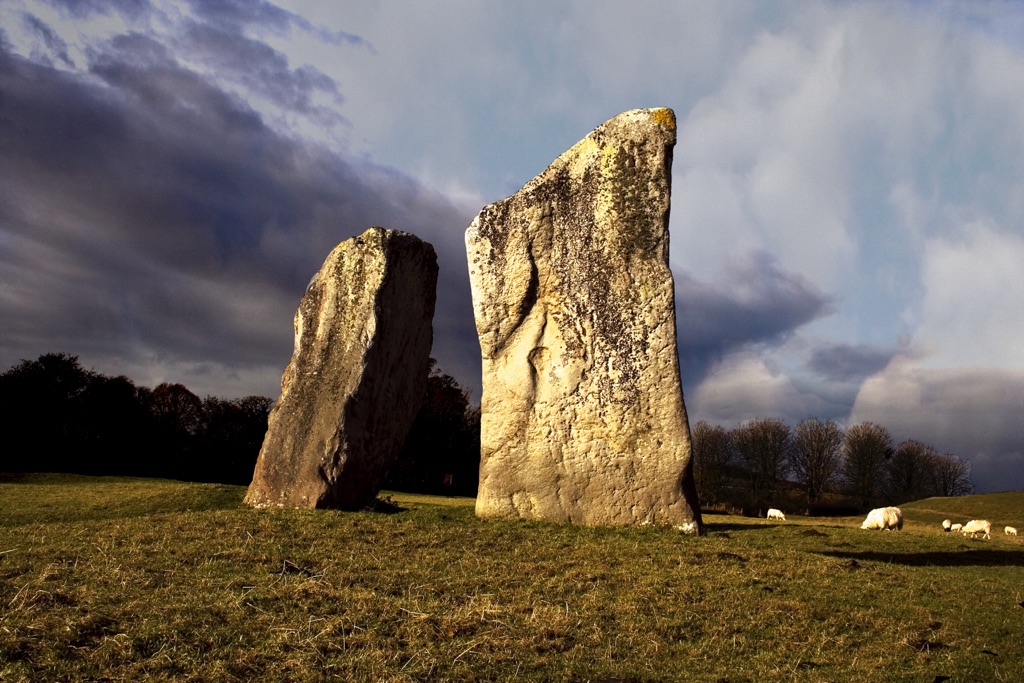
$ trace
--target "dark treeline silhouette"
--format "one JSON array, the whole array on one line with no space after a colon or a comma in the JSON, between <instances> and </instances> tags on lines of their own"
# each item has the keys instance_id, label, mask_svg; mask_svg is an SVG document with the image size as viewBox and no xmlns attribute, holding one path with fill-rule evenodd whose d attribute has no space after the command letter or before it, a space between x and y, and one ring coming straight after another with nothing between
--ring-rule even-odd
<instances>
[{"instance_id":1,"label":"dark treeline silhouette","mask_svg":"<svg viewBox=\"0 0 1024 683\"><path fill-rule=\"evenodd\" d=\"M153 389L138 386L125 376L111 377L82 368L76 356L50 352L33 361L24 360L0 376L0 426L7 445L0 450L0 472L48 472L169 478L182 480L246 485L251 482L273 401L259 395L230 400L209 396L202 400L181 384L163 383ZM453 378L438 371L432 358L424 400L403 450L386 483L390 489L475 496L479 463L479 410L469 404L469 395Z\"/></svg>"},{"instance_id":2,"label":"dark treeline silhouette","mask_svg":"<svg viewBox=\"0 0 1024 683\"><path fill-rule=\"evenodd\" d=\"M480 459L480 412L478 407L471 405L469 391L461 387L454 378L439 371L431 357L424 399L420 410L412 425L404 447L385 484L385 488L402 491L449 495L476 496L478 486Z\"/></svg>"},{"instance_id":3,"label":"dark treeline silhouette","mask_svg":"<svg viewBox=\"0 0 1024 683\"><path fill-rule=\"evenodd\" d=\"M967 460L911 439L895 446L887 429L871 422L856 424L844 431L834 420L807 419L792 428L781 419L763 418L746 422L731 430L699 420L692 429L694 471L700 499L705 507L763 516L769 507L809 514L854 514L884 504L898 504L932 496L958 496L973 492Z\"/></svg>"},{"instance_id":4,"label":"dark treeline silhouette","mask_svg":"<svg viewBox=\"0 0 1024 683\"><path fill-rule=\"evenodd\" d=\"M209 396L202 400L181 384L163 383L153 389L138 386L125 376L111 377L82 368L76 356L52 352L14 366L0 376L0 423L6 446L0 450L0 472L58 472L171 478L192 481L249 484L265 433L272 400L258 395L229 400ZM746 422L730 430L700 420L692 429L695 479L702 504L709 509L728 509L762 516L769 507L815 514L860 512L882 504L897 504L926 497L963 495L972 492L968 461L912 439L895 445L887 429L871 422L856 424L844 431L836 422L808 419L792 428L779 419L763 418ZM441 372L431 358L425 394L406 443L384 486L399 491L475 496L479 469L480 412L454 378Z\"/></svg>"},{"instance_id":5,"label":"dark treeline silhouette","mask_svg":"<svg viewBox=\"0 0 1024 683\"><path fill-rule=\"evenodd\" d=\"M209 396L203 400L180 384L162 384L153 389L138 386L125 376L111 377L82 368L76 356L50 352L33 361L24 360L0 376L0 424L7 446L0 453L0 472L54 472L172 478L184 480L242 484L249 484L265 432L272 399L255 395L231 401Z\"/></svg>"}]
</instances>

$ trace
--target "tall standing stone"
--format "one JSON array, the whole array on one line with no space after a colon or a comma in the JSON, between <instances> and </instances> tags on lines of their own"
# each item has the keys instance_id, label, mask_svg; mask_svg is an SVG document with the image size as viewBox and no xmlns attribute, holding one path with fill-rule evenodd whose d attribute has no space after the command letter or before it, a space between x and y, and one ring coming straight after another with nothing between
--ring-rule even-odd
<instances>
[{"instance_id":1,"label":"tall standing stone","mask_svg":"<svg viewBox=\"0 0 1024 683\"><path fill-rule=\"evenodd\" d=\"M670 109L632 110L611 119L565 153L515 195L484 208L465 233L475 316L482 353L483 378L480 486L475 510L480 517L522 517L594 525L669 524L697 534L702 525L692 473L689 428L682 395L677 354L673 278L667 261L671 163L676 134L674 113Z\"/></svg>"},{"instance_id":2,"label":"tall standing stone","mask_svg":"<svg viewBox=\"0 0 1024 683\"><path fill-rule=\"evenodd\" d=\"M283 375L281 395L269 418L269 426L245 502L256 507L274 506L360 509L373 502L389 469L397 457L422 400L428 368L438 267L433 246L410 234L375 227L336 246L310 284L295 315L295 352Z\"/></svg>"}]
</instances>

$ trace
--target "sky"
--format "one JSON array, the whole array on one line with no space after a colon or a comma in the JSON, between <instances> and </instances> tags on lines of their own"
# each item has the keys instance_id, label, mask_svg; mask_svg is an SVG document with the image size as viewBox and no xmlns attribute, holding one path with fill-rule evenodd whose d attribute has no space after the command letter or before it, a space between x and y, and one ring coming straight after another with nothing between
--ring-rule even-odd
<instances>
[{"instance_id":1,"label":"sky","mask_svg":"<svg viewBox=\"0 0 1024 683\"><path fill-rule=\"evenodd\" d=\"M0 371L52 351L76 354L84 367L147 385L179 381L201 396L276 395L293 347L292 318L307 284L334 245L375 225L409 231L434 244L440 267L432 356L479 400L480 353L473 321L463 235L480 208L514 193L594 128L624 110L671 106L677 117L670 228L683 389L691 424L701 419L730 428L757 416L881 423L899 441L912 438L969 460L977 491L1024 490L1024 2L993 2L704 2L318 2L314 0L4 0L0 7Z\"/></svg>"}]
</instances>

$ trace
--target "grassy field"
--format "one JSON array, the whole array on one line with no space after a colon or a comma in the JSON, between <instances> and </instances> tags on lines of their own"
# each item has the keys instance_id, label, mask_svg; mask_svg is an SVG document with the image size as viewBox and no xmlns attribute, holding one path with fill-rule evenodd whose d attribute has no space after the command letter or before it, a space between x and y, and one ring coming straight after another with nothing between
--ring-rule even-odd
<instances>
[{"instance_id":1,"label":"grassy field","mask_svg":"<svg viewBox=\"0 0 1024 683\"><path fill-rule=\"evenodd\" d=\"M709 535L694 539L666 529L596 529L523 522L479 522L469 500L391 494L398 512L256 511L241 506L241 488L161 481L33 475L0 483L0 680L389 681L866 681L1021 681L1024 661L1024 540L1002 535L1006 523L1024 529L1024 493L920 501L903 507L908 521L903 533L861 532L858 519L797 519L781 523L725 516L708 516ZM998 530L989 542L941 532L941 519L988 517Z\"/></svg>"}]
</instances>

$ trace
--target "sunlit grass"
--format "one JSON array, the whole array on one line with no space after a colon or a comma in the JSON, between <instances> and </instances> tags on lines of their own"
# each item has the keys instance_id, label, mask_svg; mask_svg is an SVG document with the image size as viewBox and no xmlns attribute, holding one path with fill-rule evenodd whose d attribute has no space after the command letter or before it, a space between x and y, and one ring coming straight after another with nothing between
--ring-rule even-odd
<instances>
[{"instance_id":1,"label":"sunlit grass","mask_svg":"<svg viewBox=\"0 0 1024 683\"><path fill-rule=\"evenodd\" d=\"M475 519L471 501L388 494L401 510L391 514L247 509L240 505L243 488L137 480L68 480L43 478L0 486L0 680L439 680L493 680L766 681L932 680L941 675L960 680L1017 680L1024 669L1024 545L1001 535L985 542L948 534L912 513L904 533L861 532L858 520L799 519L782 524L734 517L708 516L709 535L696 539L663 529L603 529Z\"/></svg>"},{"instance_id":2,"label":"sunlit grass","mask_svg":"<svg viewBox=\"0 0 1024 683\"><path fill-rule=\"evenodd\" d=\"M1006 525L1024 528L1024 492L1003 492L990 494L944 498L929 498L903 506L904 513L909 518L919 522L941 524L942 520L948 518L955 522L964 523L972 519L987 519L992 522L993 530L1001 535L1003 529Z\"/></svg>"}]
</instances>

